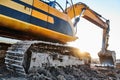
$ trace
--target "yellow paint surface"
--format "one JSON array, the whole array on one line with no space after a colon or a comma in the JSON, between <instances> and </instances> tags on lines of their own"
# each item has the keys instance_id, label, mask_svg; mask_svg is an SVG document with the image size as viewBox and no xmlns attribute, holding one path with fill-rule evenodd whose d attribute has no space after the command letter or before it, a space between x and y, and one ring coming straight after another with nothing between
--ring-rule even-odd
<instances>
[{"instance_id":1,"label":"yellow paint surface","mask_svg":"<svg viewBox=\"0 0 120 80\"><path fill-rule=\"evenodd\" d=\"M39 36L39 37L44 36L49 38L52 39L60 41L64 43L76 40L77 38L74 36L70 36L60 33L47 29L40 26L38 26L31 24L18 20L5 16L0 14L0 27L4 27L2 28L6 27L6 28L15 30L20 31L24 33L26 33Z\"/></svg>"}]
</instances>

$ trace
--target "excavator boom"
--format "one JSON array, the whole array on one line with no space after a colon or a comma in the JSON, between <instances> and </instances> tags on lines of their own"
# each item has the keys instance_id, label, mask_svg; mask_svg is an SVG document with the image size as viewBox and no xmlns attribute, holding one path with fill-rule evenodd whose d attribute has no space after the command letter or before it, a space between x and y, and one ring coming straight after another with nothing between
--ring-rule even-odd
<instances>
[{"instance_id":1,"label":"excavator boom","mask_svg":"<svg viewBox=\"0 0 120 80\"><path fill-rule=\"evenodd\" d=\"M65 11L70 18L73 19L75 16L78 16L81 15L82 12L83 12L82 17L93 23L96 25L104 29L107 29L109 27L107 25L106 22L103 21L99 16L102 16L97 13L88 7L86 4L80 2L76 4L67 8ZM83 11L84 11L84 12Z\"/></svg>"},{"instance_id":2,"label":"excavator boom","mask_svg":"<svg viewBox=\"0 0 120 80\"><path fill-rule=\"evenodd\" d=\"M81 16L89 21L103 29L103 35L102 44L102 48L100 52L99 51L98 55L100 59L101 64L105 65L110 66L115 64L115 52L113 51L107 50L108 44L109 35L110 27L109 23L110 21L106 19L96 12L89 8L86 4L80 2L74 5L69 7L65 10L66 14L68 14L68 15L71 19L75 18L75 23L74 27L78 22L79 21L79 17L81 17ZM76 19L76 16L80 16L78 17Z\"/></svg>"}]
</instances>

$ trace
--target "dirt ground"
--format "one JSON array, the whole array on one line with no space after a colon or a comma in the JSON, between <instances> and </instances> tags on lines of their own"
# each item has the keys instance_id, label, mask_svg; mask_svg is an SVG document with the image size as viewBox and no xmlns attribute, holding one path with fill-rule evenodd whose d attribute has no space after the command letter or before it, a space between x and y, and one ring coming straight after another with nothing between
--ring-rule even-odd
<instances>
[{"instance_id":1,"label":"dirt ground","mask_svg":"<svg viewBox=\"0 0 120 80\"><path fill-rule=\"evenodd\" d=\"M30 71L33 73L26 75L28 76L21 76L12 72L8 71L5 66L5 64L0 64L0 80L120 80L120 70L118 69L108 68L110 69L102 68L91 68L85 65L69 67L64 68L64 67L55 68L53 67L43 68L45 69L41 68L38 68L37 71Z\"/></svg>"}]
</instances>

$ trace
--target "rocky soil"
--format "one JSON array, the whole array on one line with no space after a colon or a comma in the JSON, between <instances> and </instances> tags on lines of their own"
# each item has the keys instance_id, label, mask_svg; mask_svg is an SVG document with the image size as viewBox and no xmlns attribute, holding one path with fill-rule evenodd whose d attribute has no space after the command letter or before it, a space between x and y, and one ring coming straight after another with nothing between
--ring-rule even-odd
<instances>
[{"instance_id":1,"label":"rocky soil","mask_svg":"<svg viewBox=\"0 0 120 80\"><path fill-rule=\"evenodd\" d=\"M39 68L31 70L27 76L21 76L12 72L8 71L5 66L5 64L0 64L0 80L120 80L120 70L118 69L108 68L110 69L102 68L91 68L85 65L70 67L65 67L67 68L61 67L57 68L53 67L49 67L42 69L44 68Z\"/></svg>"}]
</instances>

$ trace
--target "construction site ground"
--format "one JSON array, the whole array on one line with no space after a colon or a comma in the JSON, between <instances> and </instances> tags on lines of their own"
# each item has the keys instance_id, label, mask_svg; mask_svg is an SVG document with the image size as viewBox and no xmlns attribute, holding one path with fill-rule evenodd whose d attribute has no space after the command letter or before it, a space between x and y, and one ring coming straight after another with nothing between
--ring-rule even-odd
<instances>
[{"instance_id":1,"label":"construction site ground","mask_svg":"<svg viewBox=\"0 0 120 80\"><path fill-rule=\"evenodd\" d=\"M28 74L27 76L23 76L19 75L7 70L5 64L0 64L0 80L120 80L120 69L110 68L93 67L90 67L86 65L77 66L76 68L76 66L63 68L63 67L56 68L54 67L49 67L45 69L39 68L37 71L37 73L33 73L33 75L29 74L31 75Z\"/></svg>"}]
</instances>

